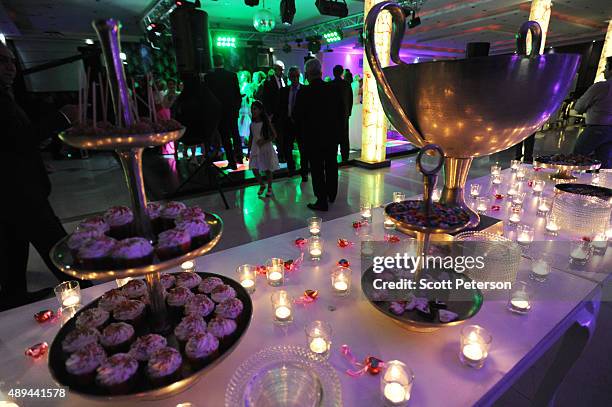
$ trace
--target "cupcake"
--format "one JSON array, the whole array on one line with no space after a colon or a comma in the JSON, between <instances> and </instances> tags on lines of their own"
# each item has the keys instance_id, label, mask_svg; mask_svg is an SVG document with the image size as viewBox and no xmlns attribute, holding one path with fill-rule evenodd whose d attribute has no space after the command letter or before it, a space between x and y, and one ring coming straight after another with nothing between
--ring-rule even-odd
<instances>
[{"instance_id":1,"label":"cupcake","mask_svg":"<svg viewBox=\"0 0 612 407\"><path fill-rule=\"evenodd\" d=\"M218 303L225 301L232 298L235 298L236 294L235 290L229 285L222 284L217 286L212 290L211 295L212 300Z\"/></svg>"},{"instance_id":2,"label":"cupcake","mask_svg":"<svg viewBox=\"0 0 612 407\"><path fill-rule=\"evenodd\" d=\"M215 314L220 317L224 318L233 319L237 318L243 311L243 305L242 301L236 298L231 298L220 303L216 306L215 310Z\"/></svg>"},{"instance_id":3,"label":"cupcake","mask_svg":"<svg viewBox=\"0 0 612 407\"><path fill-rule=\"evenodd\" d=\"M201 317L205 317L211 314L215 307L213 301L204 294L198 294L188 300L184 307L184 311L186 315L196 315Z\"/></svg>"},{"instance_id":4,"label":"cupcake","mask_svg":"<svg viewBox=\"0 0 612 407\"><path fill-rule=\"evenodd\" d=\"M117 239L123 239L131 236L133 223L134 219L134 215L131 209L125 206L116 206L107 210L103 215L104 219L110 228L108 232L109 235Z\"/></svg>"},{"instance_id":5,"label":"cupcake","mask_svg":"<svg viewBox=\"0 0 612 407\"><path fill-rule=\"evenodd\" d=\"M140 297L145 296L148 292L148 288L147 284L144 280L138 279L134 279L136 280L131 280L122 287L121 289L124 295L130 299L136 299Z\"/></svg>"},{"instance_id":6,"label":"cupcake","mask_svg":"<svg viewBox=\"0 0 612 407\"><path fill-rule=\"evenodd\" d=\"M187 358L194 366L198 367L204 364L211 359L211 357L217 352L219 345L219 340L212 334L208 332L196 334L190 337L185 346L185 354Z\"/></svg>"},{"instance_id":7,"label":"cupcake","mask_svg":"<svg viewBox=\"0 0 612 407\"><path fill-rule=\"evenodd\" d=\"M90 238L78 249L76 256L76 261L79 266L85 269L95 270L106 269L110 268L111 263L110 258L110 254L116 243L115 239L102 235L101 236Z\"/></svg>"},{"instance_id":8,"label":"cupcake","mask_svg":"<svg viewBox=\"0 0 612 407\"><path fill-rule=\"evenodd\" d=\"M131 238L127 238L120 241L116 244L111 254L113 262L120 268L129 268L147 265L152 263L153 259L153 248L147 239L139 237L135 237Z\"/></svg>"},{"instance_id":9,"label":"cupcake","mask_svg":"<svg viewBox=\"0 0 612 407\"><path fill-rule=\"evenodd\" d=\"M197 219L189 219L177 222L176 229L183 230L187 231L191 238L191 245L193 249L200 246L207 242L209 239L210 226L208 224L205 220Z\"/></svg>"},{"instance_id":10,"label":"cupcake","mask_svg":"<svg viewBox=\"0 0 612 407\"><path fill-rule=\"evenodd\" d=\"M174 285L176 280L174 275L170 274L162 274L160 278L161 284L164 289L167 290L171 289Z\"/></svg>"},{"instance_id":11,"label":"cupcake","mask_svg":"<svg viewBox=\"0 0 612 407\"><path fill-rule=\"evenodd\" d=\"M158 241L155 247L155 252L160 259L164 260L177 257L189 251L191 244L191 237L187 231L175 229L171 229L158 234Z\"/></svg>"},{"instance_id":12,"label":"cupcake","mask_svg":"<svg viewBox=\"0 0 612 407\"><path fill-rule=\"evenodd\" d=\"M113 317L118 321L130 323L138 332L142 329L144 325L145 309L145 305L142 301L136 300L129 300L119 303L113 312Z\"/></svg>"},{"instance_id":13,"label":"cupcake","mask_svg":"<svg viewBox=\"0 0 612 407\"><path fill-rule=\"evenodd\" d=\"M116 288L117 289L112 289L104 293L100 298L98 302L98 307L110 312L114 311L115 307L120 303L128 299L122 289Z\"/></svg>"},{"instance_id":14,"label":"cupcake","mask_svg":"<svg viewBox=\"0 0 612 407\"><path fill-rule=\"evenodd\" d=\"M180 213L175 220L176 225L184 221L190 220L197 219L204 221L206 216L203 210L199 207L189 207L180 212Z\"/></svg>"},{"instance_id":15,"label":"cupcake","mask_svg":"<svg viewBox=\"0 0 612 407\"><path fill-rule=\"evenodd\" d=\"M99 307L94 307L80 312L76 319L76 326L80 328L94 328L100 330L106 325L109 320L110 315L109 312Z\"/></svg>"},{"instance_id":16,"label":"cupcake","mask_svg":"<svg viewBox=\"0 0 612 407\"><path fill-rule=\"evenodd\" d=\"M150 334L139 337L133 343L130 348L129 354L133 356L137 360L140 362L144 362L148 361L152 353L158 350L167 346L167 339L161 335L155 334Z\"/></svg>"},{"instance_id":17,"label":"cupcake","mask_svg":"<svg viewBox=\"0 0 612 407\"><path fill-rule=\"evenodd\" d=\"M184 344L189 338L191 336L197 333L201 333L206 332L206 323L202 317L195 315L186 315L181 321L174 329L174 334L178 341Z\"/></svg>"},{"instance_id":18,"label":"cupcake","mask_svg":"<svg viewBox=\"0 0 612 407\"><path fill-rule=\"evenodd\" d=\"M84 346L69 356L65 363L65 367L67 372L73 379L77 383L81 385L89 385L93 383L96 376L96 370L105 360L107 356L103 348L98 343L91 343Z\"/></svg>"},{"instance_id":19,"label":"cupcake","mask_svg":"<svg viewBox=\"0 0 612 407\"><path fill-rule=\"evenodd\" d=\"M164 207L161 212L161 223L165 229L172 229L175 225L174 220L179 216L182 211L186 209L186 205L184 203L175 201L169 201Z\"/></svg>"},{"instance_id":20,"label":"cupcake","mask_svg":"<svg viewBox=\"0 0 612 407\"><path fill-rule=\"evenodd\" d=\"M209 294L210 294L215 287L219 286L224 284L222 279L218 277L207 277L202 280L198 287L198 291L202 293Z\"/></svg>"},{"instance_id":21,"label":"cupcake","mask_svg":"<svg viewBox=\"0 0 612 407\"><path fill-rule=\"evenodd\" d=\"M66 335L62 342L62 348L64 352L68 353L72 353L91 343L97 343L99 339L99 333L96 329L92 328L78 328L78 327Z\"/></svg>"},{"instance_id":22,"label":"cupcake","mask_svg":"<svg viewBox=\"0 0 612 407\"><path fill-rule=\"evenodd\" d=\"M166 298L166 302L168 306L170 314L175 318L180 318L183 314L183 308L187 301L195 295L188 288L182 287L176 287L168 291Z\"/></svg>"},{"instance_id":23,"label":"cupcake","mask_svg":"<svg viewBox=\"0 0 612 407\"><path fill-rule=\"evenodd\" d=\"M77 225L76 231L83 229L88 228L93 228L99 230L102 235L107 232L111 229L102 216L95 216L86 219Z\"/></svg>"},{"instance_id":24,"label":"cupcake","mask_svg":"<svg viewBox=\"0 0 612 407\"><path fill-rule=\"evenodd\" d=\"M228 319L216 316L208 324L207 330L211 333L216 337L220 339L227 337L232 334L236 330L237 326L236 322L232 319Z\"/></svg>"},{"instance_id":25,"label":"cupcake","mask_svg":"<svg viewBox=\"0 0 612 407\"><path fill-rule=\"evenodd\" d=\"M101 333L100 342L105 349L110 353L127 352L131 343L133 342L135 333L134 329L131 325L123 322L109 324Z\"/></svg>"},{"instance_id":26,"label":"cupcake","mask_svg":"<svg viewBox=\"0 0 612 407\"><path fill-rule=\"evenodd\" d=\"M111 394L124 394L130 391L134 385L137 377L138 361L128 354L124 353L117 353L106 360L98 367L95 381L97 385L109 392Z\"/></svg>"},{"instance_id":27,"label":"cupcake","mask_svg":"<svg viewBox=\"0 0 612 407\"><path fill-rule=\"evenodd\" d=\"M155 202L148 202L146 209L146 213L150 220L154 233L157 234L163 231L161 218L161 214L163 207L161 203Z\"/></svg>"},{"instance_id":28,"label":"cupcake","mask_svg":"<svg viewBox=\"0 0 612 407\"><path fill-rule=\"evenodd\" d=\"M100 230L93 227L84 227L73 232L68 239L67 245L73 255L73 257L77 255L78 250L88 239L100 236L104 234Z\"/></svg>"},{"instance_id":29,"label":"cupcake","mask_svg":"<svg viewBox=\"0 0 612 407\"><path fill-rule=\"evenodd\" d=\"M175 274L176 279L175 283L177 287L184 287L189 289L193 289L199 285L202 279L197 273L191 272L180 272Z\"/></svg>"},{"instance_id":30,"label":"cupcake","mask_svg":"<svg viewBox=\"0 0 612 407\"><path fill-rule=\"evenodd\" d=\"M147 368L147 374L151 383L155 387L172 383L180 378L180 367L182 363L182 358L180 354L176 349L169 347L164 347L152 353L148 361Z\"/></svg>"}]
</instances>

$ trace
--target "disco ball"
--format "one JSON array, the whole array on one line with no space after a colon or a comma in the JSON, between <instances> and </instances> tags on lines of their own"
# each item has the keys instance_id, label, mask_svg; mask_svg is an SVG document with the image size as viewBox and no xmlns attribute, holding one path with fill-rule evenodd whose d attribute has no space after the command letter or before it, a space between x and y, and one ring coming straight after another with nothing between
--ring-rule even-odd
<instances>
[{"instance_id":1,"label":"disco ball","mask_svg":"<svg viewBox=\"0 0 612 407\"><path fill-rule=\"evenodd\" d=\"M253 25L256 30L260 32L269 32L275 28L275 18L272 12L267 9L260 9L254 14L253 19Z\"/></svg>"}]
</instances>

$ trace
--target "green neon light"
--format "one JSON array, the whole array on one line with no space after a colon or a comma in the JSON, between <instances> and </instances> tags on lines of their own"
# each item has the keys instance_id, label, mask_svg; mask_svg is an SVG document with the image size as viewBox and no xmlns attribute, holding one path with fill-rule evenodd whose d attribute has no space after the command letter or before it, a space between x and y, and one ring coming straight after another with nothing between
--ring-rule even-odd
<instances>
[{"instance_id":1,"label":"green neon light","mask_svg":"<svg viewBox=\"0 0 612 407\"><path fill-rule=\"evenodd\" d=\"M232 48L236 48L236 37L222 36L216 38L216 46L219 47Z\"/></svg>"}]
</instances>

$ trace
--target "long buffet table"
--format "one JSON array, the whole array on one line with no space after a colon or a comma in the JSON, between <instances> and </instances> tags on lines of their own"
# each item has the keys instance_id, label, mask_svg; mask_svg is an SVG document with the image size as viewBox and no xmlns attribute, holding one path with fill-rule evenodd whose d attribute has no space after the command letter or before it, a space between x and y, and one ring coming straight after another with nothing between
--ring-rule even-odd
<instances>
[{"instance_id":1,"label":"long buffet table","mask_svg":"<svg viewBox=\"0 0 612 407\"><path fill-rule=\"evenodd\" d=\"M333 326L331 364L336 370L342 385L343 403L348 406L367 406L380 405L380 376L366 375L355 378L344 373L349 365L338 349L343 344L348 344L359 359L371 355L384 360L398 359L410 366L416 376L410 403L419 406L447 406L488 405L499 397L577 320L595 320L598 298L610 268L611 250L600 260L598 271L575 271L558 261L545 283L532 283L533 309L526 315L511 314L506 307L506 300L492 299L490 293L484 292L485 300L481 310L469 323L479 324L492 333L493 340L489 356L484 367L478 370L463 366L458 359L460 326L443 328L433 333L418 333L408 331L373 308L361 292L359 274L361 260L358 236L352 226L359 214L354 214L323 223L322 236L325 242L323 259L316 264L305 260L300 270L290 273L284 288L297 298L307 289L318 289L321 295L315 303L295 306L295 322L286 329L273 325L270 295L274 289L266 285L264 278L259 277L256 291L253 295L254 313L251 326L234 352L205 375L190 389L169 399L149 401L151 405L170 406L190 401L195 406L223 406L226 387L233 373L246 358L269 345L288 344L305 346L304 325L313 320L325 320ZM57 388L46 366L46 358L33 360L23 355L26 347L41 341L51 343L59 328L59 323L39 324L31 317L39 310L58 306L55 298L0 313L0 400L12 388ZM234 277L236 267L243 263L262 264L270 257L295 258L300 254L294 243L295 238L308 236L305 228L207 255L197 261L197 269ZM340 258L348 259L353 270L352 291L348 297L339 298L331 296L330 271ZM46 399L14 399L20 405L98 405L103 401L86 399L68 392L66 398ZM524 222L536 224L536 240L545 239L531 203L532 195L527 193ZM83 303L87 303L116 285L114 281L83 290ZM382 210L376 210L372 224L374 236L383 241ZM527 252L522 260L518 278L527 282L532 260ZM467 182L482 184L483 194L489 193L489 176ZM346 238L357 243L353 247L341 248L336 244L337 238ZM499 211L491 212L490 216L506 219L507 211L506 204ZM548 182L546 194L552 194L552 183ZM567 240L569 235L561 234L555 240ZM507 169L503 174L506 181L512 176ZM567 258L567 251L556 256ZM546 177L545 173L535 173L539 177ZM129 403L113 402L116 406Z\"/></svg>"}]
</instances>

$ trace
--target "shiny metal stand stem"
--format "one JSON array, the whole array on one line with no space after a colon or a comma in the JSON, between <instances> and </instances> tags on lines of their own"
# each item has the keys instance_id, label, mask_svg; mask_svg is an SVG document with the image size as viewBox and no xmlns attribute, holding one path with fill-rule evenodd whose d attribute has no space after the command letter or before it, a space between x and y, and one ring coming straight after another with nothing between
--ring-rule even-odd
<instances>
[{"instance_id":1,"label":"shiny metal stand stem","mask_svg":"<svg viewBox=\"0 0 612 407\"><path fill-rule=\"evenodd\" d=\"M149 287L150 315L150 322L154 332L159 333L165 333L170 329L170 325L165 301L163 292L165 292L161 284L161 272L154 272L146 275L145 278Z\"/></svg>"},{"instance_id":2,"label":"shiny metal stand stem","mask_svg":"<svg viewBox=\"0 0 612 407\"><path fill-rule=\"evenodd\" d=\"M145 192L144 181L142 170L142 158L143 148L133 148L125 150L116 150L121 162L123 168L125 179L129 189L132 203L132 207L135 218L136 235L145 237L151 241L153 240L154 236L152 232L151 224L146 212L147 201Z\"/></svg>"},{"instance_id":3,"label":"shiny metal stand stem","mask_svg":"<svg viewBox=\"0 0 612 407\"><path fill-rule=\"evenodd\" d=\"M471 166L473 159L472 157L465 158L445 157L444 170L445 183L441 194L440 201L442 203L453 206L459 206L466 209L471 210L464 201L464 190L469 170Z\"/></svg>"}]
</instances>

